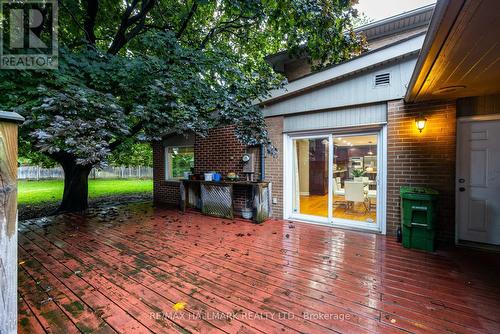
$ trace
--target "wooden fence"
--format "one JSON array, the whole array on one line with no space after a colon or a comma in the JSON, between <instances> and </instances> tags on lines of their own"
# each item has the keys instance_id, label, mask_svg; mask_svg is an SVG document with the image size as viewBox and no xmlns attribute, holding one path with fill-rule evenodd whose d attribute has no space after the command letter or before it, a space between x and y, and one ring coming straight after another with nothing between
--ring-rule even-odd
<instances>
[{"instance_id":1,"label":"wooden fence","mask_svg":"<svg viewBox=\"0 0 500 334\"><path fill-rule=\"evenodd\" d=\"M121 167L107 167L99 169L93 169L88 177L91 179L105 179L128 178L147 179L153 177L153 169L150 167L127 167L123 166ZM62 167L48 168L44 168L37 166L22 166L18 168L18 179L23 180L32 180L55 179L64 179L64 174Z\"/></svg>"},{"instance_id":2,"label":"wooden fence","mask_svg":"<svg viewBox=\"0 0 500 334\"><path fill-rule=\"evenodd\" d=\"M15 113L0 111L0 333L5 334L17 334L17 281L18 259L17 248L17 191L16 174L18 145L18 124L22 123L25 119Z\"/></svg>"}]
</instances>

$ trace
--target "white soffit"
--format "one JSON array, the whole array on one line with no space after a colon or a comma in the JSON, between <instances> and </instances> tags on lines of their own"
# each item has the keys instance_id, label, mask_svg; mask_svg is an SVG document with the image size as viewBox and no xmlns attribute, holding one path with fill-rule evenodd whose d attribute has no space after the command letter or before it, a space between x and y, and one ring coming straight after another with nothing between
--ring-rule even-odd
<instances>
[{"instance_id":1,"label":"white soffit","mask_svg":"<svg viewBox=\"0 0 500 334\"><path fill-rule=\"evenodd\" d=\"M405 100L410 103L437 100L453 99L470 96L492 95L500 93L500 40L498 36L500 25L500 0L442 0L437 3L436 10L431 22L426 40L416 66L406 95Z\"/></svg>"},{"instance_id":2,"label":"white soffit","mask_svg":"<svg viewBox=\"0 0 500 334\"><path fill-rule=\"evenodd\" d=\"M261 104L265 105L279 99L282 99L292 95L298 94L335 81L349 75L355 74L366 68L370 68L387 62L392 59L396 59L408 54L418 52L422 46L425 37L423 34L418 36L390 46L372 51L346 62L306 76L300 79L291 82L282 89L272 90L268 98L261 101Z\"/></svg>"}]
</instances>

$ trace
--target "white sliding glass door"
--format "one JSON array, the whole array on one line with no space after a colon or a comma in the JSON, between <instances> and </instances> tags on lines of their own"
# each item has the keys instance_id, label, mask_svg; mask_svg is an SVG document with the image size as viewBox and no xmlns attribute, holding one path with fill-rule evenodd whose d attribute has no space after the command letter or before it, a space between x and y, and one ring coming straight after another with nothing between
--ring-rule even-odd
<instances>
[{"instance_id":1,"label":"white sliding glass door","mask_svg":"<svg viewBox=\"0 0 500 334\"><path fill-rule=\"evenodd\" d=\"M329 215L329 176L330 136L315 136L313 137L300 137L291 139L292 151L292 171L291 175L292 191L292 214L296 216L311 216L320 221L328 222Z\"/></svg>"},{"instance_id":2,"label":"white sliding glass door","mask_svg":"<svg viewBox=\"0 0 500 334\"><path fill-rule=\"evenodd\" d=\"M285 166L285 218L294 219L332 225L378 231L382 231L382 210L385 199L383 192L385 184L384 136L382 131L375 132L351 133L330 133L310 135L286 135Z\"/></svg>"}]
</instances>

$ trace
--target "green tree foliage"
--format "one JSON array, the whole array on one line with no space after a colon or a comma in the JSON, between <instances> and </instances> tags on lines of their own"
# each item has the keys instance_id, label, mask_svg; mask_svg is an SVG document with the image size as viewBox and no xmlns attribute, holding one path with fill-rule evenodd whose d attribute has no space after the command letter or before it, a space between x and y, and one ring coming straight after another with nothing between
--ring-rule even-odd
<instances>
[{"instance_id":1,"label":"green tree foliage","mask_svg":"<svg viewBox=\"0 0 500 334\"><path fill-rule=\"evenodd\" d=\"M152 148L149 143L138 143L134 141L129 139L122 144L114 151L112 153L108 159L109 165L114 166L126 166L137 167L141 166L148 167L153 167L153 157Z\"/></svg>"},{"instance_id":2,"label":"green tree foliage","mask_svg":"<svg viewBox=\"0 0 500 334\"><path fill-rule=\"evenodd\" d=\"M130 0L125 1L101 0L61 0L59 20L60 52L58 70L0 71L0 109L19 111L27 120L21 131L22 147L40 152L62 165L65 172L65 190L60 210L77 211L87 208L87 177L92 167L106 163L112 153L129 140L156 140L168 133L194 132L204 136L211 127L223 124L234 124L240 141L250 144L264 144L271 150L262 113L254 103L283 84L283 78L277 76L265 62L264 56L285 49L297 53L306 52L312 59L320 60L322 64L331 64L344 60L361 51L362 43L352 30L352 20L356 13L352 8L353 0Z\"/></svg>"}]
</instances>

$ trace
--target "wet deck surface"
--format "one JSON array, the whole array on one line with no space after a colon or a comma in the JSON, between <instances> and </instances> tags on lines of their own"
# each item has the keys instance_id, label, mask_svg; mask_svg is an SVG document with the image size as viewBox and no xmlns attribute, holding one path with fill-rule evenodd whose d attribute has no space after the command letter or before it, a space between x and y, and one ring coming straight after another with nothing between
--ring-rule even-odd
<instances>
[{"instance_id":1,"label":"wet deck surface","mask_svg":"<svg viewBox=\"0 0 500 334\"><path fill-rule=\"evenodd\" d=\"M20 223L19 246L19 330L24 333L224 333L500 333L500 255L466 250L429 254L404 249L392 238L301 223L268 221L261 225L208 217L193 213L182 215L175 211L154 209L148 203L98 210L85 218L73 214Z\"/></svg>"}]
</instances>

